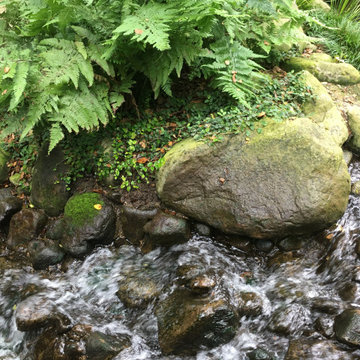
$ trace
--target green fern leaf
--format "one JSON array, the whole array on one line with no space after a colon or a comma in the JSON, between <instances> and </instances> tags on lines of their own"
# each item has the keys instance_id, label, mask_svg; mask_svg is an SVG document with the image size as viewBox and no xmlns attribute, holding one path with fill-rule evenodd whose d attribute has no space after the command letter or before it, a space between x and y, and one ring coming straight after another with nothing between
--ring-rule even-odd
<instances>
[{"instance_id":1,"label":"green fern leaf","mask_svg":"<svg viewBox=\"0 0 360 360\"><path fill-rule=\"evenodd\" d=\"M84 77L85 77L89 84L89 86L92 86L94 81L94 73L93 68L89 61L83 60L84 61L79 61L77 65L78 65L80 71Z\"/></svg>"},{"instance_id":2,"label":"green fern leaf","mask_svg":"<svg viewBox=\"0 0 360 360\"><path fill-rule=\"evenodd\" d=\"M9 111L15 109L17 105L18 105L26 87L27 82L27 78L30 66L28 62L19 62L17 65L16 70L16 74L14 78L13 85L13 94L10 102Z\"/></svg>"},{"instance_id":3,"label":"green fern leaf","mask_svg":"<svg viewBox=\"0 0 360 360\"><path fill-rule=\"evenodd\" d=\"M60 141L64 138L64 134L59 123L55 123L54 125L53 123L50 129L50 140L48 152L49 153L53 150Z\"/></svg>"},{"instance_id":4,"label":"green fern leaf","mask_svg":"<svg viewBox=\"0 0 360 360\"><path fill-rule=\"evenodd\" d=\"M178 12L168 6L164 6L164 4L153 3L149 3L139 8L133 15L127 16L123 20L122 24L113 31L113 40L115 40L121 35L131 36L131 39L137 42L140 42L154 46L158 50L162 51L170 49L169 35L170 29L169 23L174 20L175 14Z\"/></svg>"}]
</instances>

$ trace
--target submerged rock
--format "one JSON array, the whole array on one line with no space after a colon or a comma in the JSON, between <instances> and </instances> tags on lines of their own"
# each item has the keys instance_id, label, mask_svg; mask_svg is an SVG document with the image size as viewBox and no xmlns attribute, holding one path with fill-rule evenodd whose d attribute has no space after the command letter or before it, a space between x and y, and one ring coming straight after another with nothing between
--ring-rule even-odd
<instances>
[{"instance_id":1,"label":"submerged rock","mask_svg":"<svg viewBox=\"0 0 360 360\"><path fill-rule=\"evenodd\" d=\"M189 239L190 235L190 228L188 222L184 219L159 212L153 219L144 226L144 231L146 235L145 243L143 248L147 251L159 246L163 246L170 247L170 246L185 242Z\"/></svg>"},{"instance_id":2,"label":"submerged rock","mask_svg":"<svg viewBox=\"0 0 360 360\"><path fill-rule=\"evenodd\" d=\"M275 311L270 320L268 327L271 331L282 334L288 335L292 335L298 333L302 333L306 325L310 324L309 311L305 309L302 305L296 304L291 304L286 306L282 307Z\"/></svg>"},{"instance_id":3,"label":"submerged rock","mask_svg":"<svg viewBox=\"0 0 360 360\"><path fill-rule=\"evenodd\" d=\"M115 336L102 333L98 331L94 331L90 325L78 324L65 334L61 336L59 336L51 331L47 331L42 334L36 343L34 353L35 360L111 360L123 350L131 345L130 341L128 336L120 334Z\"/></svg>"},{"instance_id":4,"label":"submerged rock","mask_svg":"<svg viewBox=\"0 0 360 360\"><path fill-rule=\"evenodd\" d=\"M350 64L344 63L337 63L331 58L323 56L319 58L319 55L314 54L309 57L293 57L286 61L285 66L286 70L290 70L299 71L306 70L313 74L319 81L333 83L343 85L352 85L360 82L360 74L358 70Z\"/></svg>"},{"instance_id":5,"label":"submerged rock","mask_svg":"<svg viewBox=\"0 0 360 360\"><path fill-rule=\"evenodd\" d=\"M238 304L237 308L240 316L246 315L247 316L256 316L260 315L263 311L263 301L261 297L255 293L253 292L241 292L236 298Z\"/></svg>"},{"instance_id":6,"label":"submerged rock","mask_svg":"<svg viewBox=\"0 0 360 360\"><path fill-rule=\"evenodd\" d=\"M69 197L65 182L60 178L66 175L68 168L65 163L64 154L60 147L56 147L49 155L47 154L48 146L44 145L40 152L37 160L33 169L31 189L31 200L33 204L39 208L44 209L47 215L52 216L57 216L61 214Z\"/></svg>"},{"instance_id":7,"label":"submerged rock","mask_svg":"<svg viewBox=\"0 0 360 360\"><path fill-rule=\"evenodd\" d=\"M30 241L36 237L44 227L47 221L47 217L43 210L29 209L23 209L12 217L10 222L8 238L7 239L7 244L10 248L14 248L19 245L23 244L27 245L29 241Z\"/></svg>"},{"instance_id":8,"label":"submerged rock","mask_svg":"<svg viewBox=\"0 0 360 360\"><path fill-rule=\"evenodd\" d=\"M33 295L24 300L17 306L15 319L18 330L23 331L37 330L38 328L51 327L58 332L62 332L69 328L70 322L68 317L57 310L56 304L47 299L37 295Z\"/></svg>"},{"instance_id":9,"label":"submerged rock","mask_svg":"<svg viewBox=\"0 0 360 360\"><path fill-rule=\"evenodd\" d=\"M248 359L251 360L277 360L277 357L276 357L266 350L265 350L261 348L258 348L248 353L247 354Z\"/></svg>"},{"instance_id":10,"label":"submerged rock","mask_svg":"<svg viewBox=\"0 0 360 360\"><path fill-rule=\"evenodd\" d=\"M174 354L179 355L193 355L202 348L212 348L230 341L235 335L238 324L238 318L234 309L224 299L205 298L193 297L189 291L184 289L179 289L174 292L167 298L157 305L156 313L158 324L158 335L160 347L164 355Z\"/></svg>"},{"instance_id":11,"label":"submerged rock","mask_svg":"<svg viewBox=\"0 0 360 360\"><path fill-rule=\"evenodd\" d=\"M342 342L350 345L354 345L360 347L360 309L347 309L335 318L335 322L334 326L335 334L337 339Z\"/></svg>"},{"instance_id":12,"label":"submerged rock","mask_svg":"<svg viewBox=\"0 0 360 360\"><path fill-rule=\"evenodd\" d=\"M108 244L112 242L115 233L116 219L115 213L111 205L98 193L84 193L72 196L65 205L64 217L61 223L56 224L52 230L53 234L60 238L60 242L63 250L73 256L82 256L89 252L96 244Z\"/></svg>"},{"instance_id":13,"label":"submerged rock","mask_svg":"<svg viewBox=\"0 0 360 360\"><path fill-rule=\"evenodd\" d=\"M147 276L129 276L119 282L119 289L116 294L119 298L125 305L130 308L141 308L146 307L147 304L157 298L160 292L155 282L148 278Z\"/></svg>"},{"instance_id":14,"label":"submerged rock","mask_svg":"<svg viewBox=\"0 0 360 360\"><path fill-rule=\"evenodd\" d=\"M310 233L327 227L337 221L343 214L347 206L350 189L350 178L341 148L334 143L333 139L308 118L291 120L267 126L262 134L255 134L247 141L242 134L234 136L212 146L190 139L181 142L173 147L165 156L165 164L160 168L157 178L157 192L164 203L192 218L228 233L240 234L255 238L267 239L297 234Z\"/></svg>"},{"instance_id":15,"label":"submerged rock","mask_svg":"<svg viewBox=\"0 0 360 360\"><path fill-rule=\"evenodd\" d=\"M299 339L290 341L288 350L284 360L313 360L317 359L338 360L348 360L352 359L351 355L337 348L335 344L330 341L326 340L311 340L304 338Z\"/></svg>"}]
</instances>

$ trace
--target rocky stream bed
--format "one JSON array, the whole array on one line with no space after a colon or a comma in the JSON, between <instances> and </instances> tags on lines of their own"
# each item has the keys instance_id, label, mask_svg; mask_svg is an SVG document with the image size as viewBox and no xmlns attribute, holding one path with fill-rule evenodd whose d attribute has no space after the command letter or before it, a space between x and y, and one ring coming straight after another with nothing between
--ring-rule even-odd
<instances>
[{"instance_id":1,"label":"rocky stream bed","mask_svg":"<svg viewBox=\"0 0 360 360\"><path fill-rule=\"evenodd\" d=\"M61 267L53 266L48 270L34 271L31 266L20 268L21 264L11 264L1 257L0 310L0 359L159 359L225 359L359 359L359 318L360 304L359 299L360 263L359 259L360 215L360 198L352 195L346 213L332 228L315 235L301 238L303 246L298 250L286 251L275 248L268 253L254 252L245 240L241 249L222 244L212 238L194 233L188 242L167 248L158 248L144 255L136 246L128 245L99 247L83 260L74 260ZM193 321L190 308L205 318L210 313L219 314L219 319L194 325L195 331L177 343L171 337L171 324L163 331L164 322L176 322ZM360 162L356 160L350 165L352 181L360 180ZM181 355L167 355L174 350ZM201 350L205 343L211 348ZM81 355L86 347L87 355Z\"/></svg>"}]
</instances>

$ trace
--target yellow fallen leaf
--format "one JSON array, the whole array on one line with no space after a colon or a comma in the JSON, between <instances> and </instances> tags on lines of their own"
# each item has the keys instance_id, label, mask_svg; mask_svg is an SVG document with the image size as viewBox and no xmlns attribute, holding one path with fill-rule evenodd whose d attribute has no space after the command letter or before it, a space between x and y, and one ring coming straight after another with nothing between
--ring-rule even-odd
<instances>
[{"instance_id":1,"label":"yellow fallen leaf","mask_svg":"<svg viewBox=\"0 0 360 360\"><path fill-rule=\"evenodd\" d=\"M95 204L94 207L96 210L101 210L102 209L102 205L100 204Z\"/></svg>"},{"instance_id":2,"label":"yellow fallen leaf","mask_svg":"<svg viewBox=\"0 0 360 360\"><path fill-rule=\"evenodd\" d=\"M34 208L34 205L30 203L29 206L30 208Z\"/></svg>"},{"instance_id":3,"label":"yellow fallen leaf","mask_svg":"<svg viewBox=\"0 0 360 360\"><path fill-rule=\"evenodd\" d=\"M17 307L17 305L15 303L12 309L15 311Z\"/></svg>"}]
</instances>

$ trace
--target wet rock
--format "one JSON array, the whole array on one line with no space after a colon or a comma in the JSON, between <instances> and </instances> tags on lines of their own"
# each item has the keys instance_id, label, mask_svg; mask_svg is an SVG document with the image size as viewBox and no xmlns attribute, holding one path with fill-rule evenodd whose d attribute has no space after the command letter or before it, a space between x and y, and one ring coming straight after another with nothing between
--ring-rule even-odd
<instances>
[{"instance_id":1,"label":"wet rock","mask_svg":"<svg viewBox=\"0 0 360 360\"><path fill-rule=\"evenodd\" d=\"M22 206L22 201L18 198L12 195L10 190L5 188L1 189L0 190L0 223L2 226L6 225L14 214L21 210Z\"/></svg>"},{"instance_id":2,"label":"wet rock","mask_svg":"<svg viewBox=\"0 0 360 360\"><path fill-rule=\"evenodd\" d=\"M63 251L59 246L57 242L47 239L40 239L31 241L28 247L30 254L31 261L33 266L35 270L46 269L48 266L57 264L61 262L65 255Z\"/></svg>"},{"instance_id":3,"label":"wet rock","mask_svg":"<svg viewBox=\"0 0 360 360\"><path fill-rule=\"evenodd\" d=\"M311 88L313 96L312 98L307 100L302 106L302 110L304 114L317 124L333 138L335 142L341 146L349 137L349 132L346 123L336 105L324 85L313 75L309 71L304 71L301 76L302 83Z\"/></svg>"},{"instance_id":4,"label":"wet rock","mask_svg":"<svg viewBox=\"0 0 360 360\"><path fill-rule=\"evenodd\" d=\"M356 254L360 256L360 239L357 239L356 241L355 250Z\"/></svg>"},{"instance_id":5,"label":"wet rock","mask_svg":"<svg viewBox=\"0 0 360 360\"><path fill-rule=\"evenodd\" d=\"M315 54L309 57L293 57L286 61L285 66L286 71L294 70L296 72L304 70L308 71L315 76L318 80L322 82L326 82L343 85L351 85L356 84L360 82L360 73L351 65L347 63L336 63L333 59L322 57L320 58Z\"/></svg>"},{"instance_id":6,"label":"wet rock","mask_svg":"<svg viewBox=\"0 0 360 360\"><path fill-rule=\"evenodd\" d=\"M201 295L206 294L213 290L216 284L215 278L206 274L204 274L196 277L190 280L189 285L190 290L195 294Z\"/></svg>"},{"instance_id":7,"label":"wet rock","mask_svg":"<svg viewBox=\"0 0 360 360\"><path fill-rule=\"evenodd\" d=\"M343 153L344 159L347 165L349 166L351 162L353 155L351 151L343 150Z\"/></svg>"},{"instance_id":8,"label":"wet rock","mask_svg":"<svg viewBox=\"0 0 360 360\"><path fill-rule=\"evenodd\" d=\"M42 334L36 343L34 352L35 360L111 360L124 349L130 346L130 341L128 336L120 334L116 336L105 334L97 331L93 331L91 326L82 324L78 324L65 334L60 336L48 330Z\"/></svg>"},{"instance_id":9,"label":"wet rock","mask_svg":"<svg viewBox=\"0 0 360 360\"><path fill-rule=\"evenodd\" d=\"M334 327L336 337L339 341L350 345L354 345L360 347L360 309L347 309L335 318L335 322Z\"/></svg>"},{"instance_id":10,"label":"wet rock","mask_svg":"<svg viewBox=\"0 0 360 360\"><path fill-rule=\"evenodd\" d=\"M195 225L195 231L201 236L207 236L207 237L211 235L211 228L204 224L198 223L196 224Z\"/></svg>"},{"instance_id":11,"label":"wet rock","mask_svg":"<svg viewBox=\"0 0 360 360\"><path fill-rule=\"evenodd\" d=\"M296 259L293 253L291 252L287 252L285 253L277 253L273 256L270 258L269 258L267 263L268 267L277 266L281 266L282 264L291 262L295 260Z\"/></svg>"},{"instance_id":12,"label":"wet rock","mask_svg":"<svg viewBox=\"0 0 360 360\"><path fill-rule=\"evenodd\" d=\"M336 347L336 345L330 341L326 340L311 340L304 338L299 339L290 341L288 350L284 360L313 360L317 359L340 360L350 360L352 356Z\"/></svg>"},{"instance_id":13,"label":"wet rock","mask_svg":"<svg viewBox=\"0 0 360 360\"><path fill-rule=\"evenodd\" d=\"M44 227L47 221L47 217L43 210L29 209L23 209L12 217L10 222L8 238L7 239L7 244L10 248L14 248L19 245L26 244L30 241L38 236L40 232Z\"/></svg>"},{"instance_id":14,"label":"wet rock","mask_svg":"<svg viewBox=\"0 0 360 360\"><path fill-rule=\"evenodd\" d=\"M248 253L252 251L252 241L251 241L247 238L242 237L238 236L234 236L221 234L217 234L215 238L215 240L228 246L231 246L236 248L243 252Z\"/></svg>"},{"instance_id":15,"label":"wet rock","mask_svg":"<svg viewBox=\"0 0 360 360\"><path fill-rule=\"evenodd\" d=\"M193 139L185 140L175 145L165 156L165 162L157 174L157 191L163 202L178 211L200 222L205 223L226 233L243 235L253 238L268 239L277 238L289 235L311 233L327 227L337 221L346 210L350 189L350 179L341 148L335 143L333 138L309 119L304 118L268 125L260 135L254 132L248 142L242 134L227 138L212 146Z\"/></svg>"},{"instance_id":16,"label":"wet rock","mask_svg":"<svg viewBox=\"0 0 360 360\"><path fill-rule=\"evenodd\" d=\"M309 312L306 308L301 305L297 304L291 304L280 308L274 312L270 320L268 327L271 331L282 334L287 335L293 335L297 333L302 333L306 326L310 323Z\"/></svg>"},{"instance_id":17,"label":"wet rock","mask_svg":"<svg viewBox=\"0 0 360 360\"><path fill-rule=\"evenodd\" d=\"M334 324L334 320L331 318L322 316L316 319L314 325L316 330L322 335L328 338L331 338L334 334L334 330L333 328Z\"/></svg>"},{"instance_id":18,"label":"wet rock","mask_svg":"<svg viewBox=\"0 0 360 360\"><path fill-rule=\"evenodd\" d=\"M57 332L62 332L68 329L71 321L66 316L57 310L55 303L45 298L35 295L33 295L24 300L17 306L15 319L18 330L23 331L36 330L40 328L49 327L55 328Z\"/></svg>"},{"instance_id":19,"label":"wet rock","mask_svg":"<svg viewBox=\"0 0 360 360\"><path fill-rule=\"evenodd\" d=\"M31 200L34 205L39 208L44 209L45 213L50 216L57 216L61 214L69 197L65 182L61 180L61 177L65 176L68 170L68 167L65 163L64 154L60 147L56 147L48 156L48 146L44 145L40 152L37 160L33 169L31 191Z\"/></svg>"},{"instance_id":20,"label":"wet rock","mask_svg":"<svg viewBox=\"0 0 360 360\"><path fill-rule=\"evenodd\" d=\"M347 113L348 117L348 123L351 130L352 136L349 141L348 144L349 148L354 152L358 154L360 154L360 107L358 106L351 106L353 107L349 108Z\"/></svg>"},{"instance_id":21,"label":"wet rock","mask_svg":"<svg viewBox=\"0 0 360 360\"><path fill-rule=\"evenodd\" d=\"M354 195L359 196L360 194L360 181L357 181L351 185L351 193Z\"/></svg>"},{"instance_id":22,"label":"wet rock","mask_svg":"<svg viewBox=\"0 0 360 360\"><path fill-rule=\"evenodd\" d=\"M248 359L251 360L277 360L277 358L272 354L266 350L265 350L261 348L258 348L248 353L247 354Z\"/></svg>"},{"instance_id":23,"label":"wet rock","mask_svg":"<svg viewBox=\"0 0 360 360\"><path fill-rule=\"evenodd\" d=\"M8 153L6 153L1 147L0 149L0 183L1 183L5 182L8 178L8 172L7 161L8 161L10 157Z\"/></svg>"},{"instance_id":24,"label":"wet rock","mask_svg":"<svg viewBox=\"0 0 360 360\"><path fill-rule=\"evenodd\" d=\"M61 245L64 251L75 257L80 257L91 251L94 245L101 244L108 244L112 242L115 233L116 221L115 213L111 205L98 193L85 193L72 196L65 205L64 217L61 225L57 224L56 230L61 231L60 240Z\"/></svg>"},{"instance_id":25,"label":"wet rock","mask_svg":"<svg viewBox=\"0 0 360 360\"><path fill-rule=\"evenodd\" d=\"M147 210L141 210L137 209L127 206L123 206L121 216L122 227L125 237L131 241L134 245L139 245L140 241L144 238L144 232L143 228L146 223L153 219L158 211L157 209Z\"/></svg>"},{"instance_id":26,"label":"wet rock","mask_svg":"<svg viewBox=\"0 0 360 360\"><path fill-rule=\"evenodd\" d=\"M352 282L347 282L349 283L345 283L344 286L339 289L338 293L341 299L345 301L352 301L356 298L355 297L357 290L358 287L356 283Z\"/></svg>"},{"instance_id":27,"label":"wet rock","mask_svg":"<svg viewBox=\"0 0 360 360\"><path fill-rule=\"evenodd\" d=\"M190 228L188 222L184 219L159 212L153 219L144 226L144 231L146 235L146 240L144 245L144 249L152 249L159 246L170 246L185 242L189 239L190 233Z\"/></svg>"},{"instance_id":28,"label":"wet rock","mask_svg":"<svg viewBox=\"0 0 360 360\"><path fill-rule=\"evenodd\" d=\"M190 291L185 289L178 289L167 298L157 305L156 314L158 322L158 335L160 347L164 355L172 354L183 355L193 355L199 350L203 348L212 348L230 341L235 335L238 324L238 318L234 309L223 299L193 297Z\"/></svg>"},{"instance_id":29,"label":"wet rock","mask_svg":"<svg viewBox=\"0 0 360 360\"><path fill-rule=\"evenodd\" d=\"M357 282L355 283L360 283L360 266L356 266L358 267L355 267L353 275L353 281ZM360 249L360 242L358 242L359 244L359 251ZM359 256L359 253L358 254Z\"/></svg>"},{"instance_id":30,"label":"wet rock","mask_svg":"<svg viewBox=\"0 0 360 360\"><path fill-rule=\"evenodd\" d=\"M269 240L265 240L259 239L255 241L255 245L258 250L265 252L269 252L273 249L274 245L275 244L271 241Z\"/></svg>"},{"instance_id":31,"label":"wet rock","mask_svg":"<svg viewBox=\"0 0 360 360\"><path fill-rule=\"evenodd\" d=\"M312 309L321 312L329 314L338 314L341 308L341 303L338 301L327 298L317 298L313 300L312 305Z\"/></svg>"},{"instance_id":32,"label":"wet rock","mask_svg":"<svg viewBox=\"0 0 360 360\"><path fill-rule=\"evenodd\" d=\"M154 281L149 278L145 276L129 276L119 282L119 288L116 294L119 298L124 304L126 306L130 308L144 308L150 302L154 300L158 297L159 293L159 289Z\"/></svg>"},{"instance_id":33,"label":"wet rock","mask_svg":"<svg viewBox=\"0 0 360 360\"><path fill-rule=\"evenodd\" d=\"M304 239L300 237L287 237L287 238L280 240L277 244L278 247L283 251L288 251L297 250L301 249L303 245Z\"/></svg>"},{"instance_id":34,"label":"wet rock","mask_svg":"<svg viewBox=\"0 0 360 360\"><path fill-rule=\"evenodd\" d=\"M236 297L236 301L238 305L237 307L239 315L242 316L244 315L249 316L256 316L260 315L263 311L263 302L261 297L257 294L253 292L241 292Z\"/></svg>"}]
</instances>

